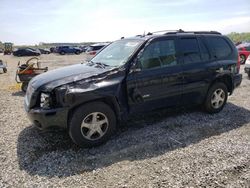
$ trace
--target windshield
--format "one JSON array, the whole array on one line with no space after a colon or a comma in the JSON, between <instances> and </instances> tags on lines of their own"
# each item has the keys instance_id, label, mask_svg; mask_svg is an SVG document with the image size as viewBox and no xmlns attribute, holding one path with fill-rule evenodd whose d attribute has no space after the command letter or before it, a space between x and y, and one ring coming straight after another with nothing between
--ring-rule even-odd
<instances>
[{"instance_id":1,"label":"windshield","mask_svg":"<svg viewBox=\"0 0 250 188\"><path fill-rule=\"evenodd\" d=\"M92 59L91 62L96 63L102 63L107 65L116 67L124 64L129 58L132 54L143 42L143 40L133 39L129 39L131 40L122 40L116 41L111 44L105 48Z\"/></svg>"}]
</instances>

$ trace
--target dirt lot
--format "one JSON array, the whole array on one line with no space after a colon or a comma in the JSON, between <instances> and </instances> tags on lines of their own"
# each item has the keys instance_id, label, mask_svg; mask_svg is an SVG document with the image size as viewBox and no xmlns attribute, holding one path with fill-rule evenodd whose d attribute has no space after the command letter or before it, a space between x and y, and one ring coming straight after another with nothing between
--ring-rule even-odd
<instances>
[{"instance_id":1,"label":"dirt lot","mask_svg":"<svg viewBox=\"0 0 250 188\"><path fill-rule=\"evenodd\" d=\"M220 114L209 115L197 109L159 111L143 116L136 117L128 121L109 142L99 147L91 149L80 149L71 142L66 132L62 131L39 131L31 125L24 112L23 101L24 96L16 86L14 78L16 67L19 60L23 62L27 59L0 55L1 59L8 61L8 73L3 75L0 71L0 167L0 187L125 187L249 187L250 181L250 81L244 72L242 84L229 99L228 103ZM79 62L85 59L85 55L70 55L66 56L52 55L44 55L40 58L44 65L52 69Z\"/></svg>"}]
</instances>

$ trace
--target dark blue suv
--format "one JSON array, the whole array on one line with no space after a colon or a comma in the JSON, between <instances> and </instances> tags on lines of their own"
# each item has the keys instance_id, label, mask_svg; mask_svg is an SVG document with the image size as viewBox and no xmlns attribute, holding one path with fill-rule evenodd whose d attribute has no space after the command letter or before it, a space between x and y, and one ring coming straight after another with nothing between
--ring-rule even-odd
<instances>
[{"instance_id":1,"label":"dark blue suv","mask_svg":"<svg viewBox=\"0 0 250 188\"><path fill-rule=\"evenodd\" d=\"M57 50L58 53L62 55L69 54L77 54L77 55L81 53L82 51L82 49L78 47L68 46L59 46Z\"/></svg>"},{"instance_id":2,"label":"dark blue suv","mask_svg":"<svg viewBox=\"0 0 250 188\"><path fill-rule=\"evenodd\" d=\"M175 32L167 32L161 35L151 33L147 35L124 39L113 42L100 51L91 61L50 71L37 76L30 81L25 98L25 108L30 119L38 128L45 129L54 126L58 126L69 131L69 135L76 144L85 147L90 147L98 145L108 140L121 121L126 120L130 115L155 110L153 109L190 105L203 105L205 110L209 113L216 113L222 110L227 101L227 98L241 82L242 76L239 72L240 64L236 47L228 38L217 32L185 32L180 30Z\"/></svg>"}]
</instances>

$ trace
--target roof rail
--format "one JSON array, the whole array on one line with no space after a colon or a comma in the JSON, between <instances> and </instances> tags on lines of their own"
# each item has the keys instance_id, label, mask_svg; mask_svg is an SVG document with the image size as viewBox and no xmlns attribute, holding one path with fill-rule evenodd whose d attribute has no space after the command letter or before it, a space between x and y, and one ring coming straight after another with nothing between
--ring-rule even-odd
<instances>
[{"instance_id":1,"label":"roof rail","mask_svg":"<svg viewBox=\"0 0 250 188\"><path fill-rule=\"evenodd\" d=\"M163 30L152 32L148 32L147 35L152 35L156 33L170 32L180 32L184 31L180 29L178 30Z\"/></svg>"},{"instance_id":2,"label":"roof rail","mask_svg":"<svg viewBox=\"0 0 250 188\"><path fill-rule=\"evenodd\" d=\"M176 34L180 33L195 34L217 34L221 35L221 33L216 31L184 31L180 29L179 31L175 32L168 32L164 34Z\"/></svg>"}]
</instances>

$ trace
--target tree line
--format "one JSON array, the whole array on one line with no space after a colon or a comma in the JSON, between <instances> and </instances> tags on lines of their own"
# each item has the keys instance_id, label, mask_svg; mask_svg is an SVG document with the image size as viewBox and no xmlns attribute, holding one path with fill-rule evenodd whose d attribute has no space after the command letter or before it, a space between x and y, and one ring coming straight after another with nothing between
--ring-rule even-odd
<instances>
[{"instance_id":1,"label":"tree line","mask_svg":"<svg viewBox=\"0 0 250 188\"><path fill-rule=\"evenodd\" d=\"M250 42L250 32L240 33L234 32L232 32L227 35L234 43L243 42Z\"/></svg>"}]
</instances>

